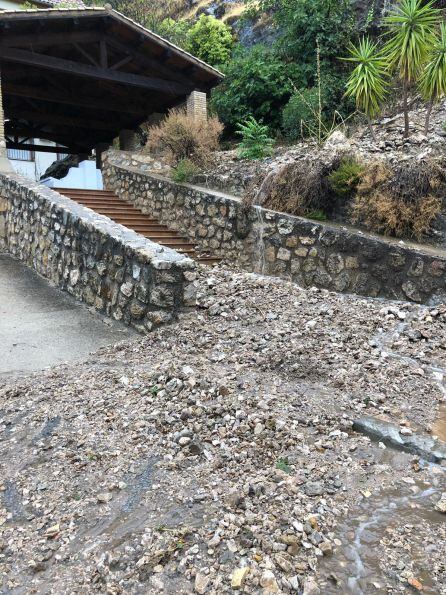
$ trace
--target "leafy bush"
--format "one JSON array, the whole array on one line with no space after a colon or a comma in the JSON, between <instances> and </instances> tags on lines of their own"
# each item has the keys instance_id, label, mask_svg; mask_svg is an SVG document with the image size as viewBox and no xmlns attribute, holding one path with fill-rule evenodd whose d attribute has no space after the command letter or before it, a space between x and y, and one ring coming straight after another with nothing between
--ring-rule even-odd
<instances>
[{"instance_id":1,"label":"leafy bush","mask_svg":"<svg viewBox=\"0 0 446 595\"><path fill-rule=\"evenodd\" d=\"M168 115L159 125L151 127L148 131L148 140L146 146L147 151L159 155L169 163L176 165L182 160L188 159L198 166L204 166L212 160L212 153L218 149L223 126L216 117L201 120L189 117L184 109L175 109L170 111Z\"/></svg>"},{"instance_id":2,"label":"leafy bush","mask_svg":"<svg viewBox=\"0 0 446 595\"><path fill-rule=\"evenodd\" d=\"M368 165L364 170L351 208L351 218L353 223L364 225L367 229L381 233L398 237L414 237L418 239L428 233L442 208L442 199L445 195L446 185L446 179L445 170L437 164L428 163L413 164L413 163L397 166L392 169L381 162Z\"/></svg>"},{"instance_id":3,"label":"leafy bush","mask_svg":"<svg viewBox=\"0 0 446 595\"><path fill-rule=\"evenodd\" d=\"M186 48L187 44L187 34L191 26L190 22L181 19L177 20L170 18L164 18L157 28L157 33L182 48Z\"/></svg>"},{"instance_id":4,"label":"leafy bush","mask_svg":"<svg viewBox=\"0 0 446 595\"><path fill-rule=\"evenodd\" d=\"M259 159L271 155L273 150L274 140L269 135L268 127L260 123L254 118L251 116L243 123L239 123L237 133L243 138L239 146L239 155L241 158L254 159Z\"/></svg>"},{"instance_id":5,"label":"leafy bush","mask_svg":"<svg viewBox=\"0 0 446 595\"><path fill-rule=\"evenodd\" d=\"M198 174L200 170L199 170L198 166L189 159L181 159L178 163L171 171L171 177L175 182L179 183L183 183L188 182L192 180L194 176Z\"/></svg>"},{"instance_id":6,"label":"leafy bush","mask_svg":"<svg viewBox=\"0 0 446 595\"><path fill-rule=\"evenodd\" d=\"M282 127L287 137L291 140L295 140L309 136L313 136L318 125L317 120L319 97L317 88L309 88L292 95L289 101L284 108L282 114Z\"/></svg>"},{"instance_id":7,"label":"leafy bush","mask_svg":"<svg viewBox=\"0 0 446 595\"><path fill-rule=\"evenodd\" d=\"M332 64L336 64L338 56L342 54L342 48L346 47L355 31L355 16L351 0L262 0L260 4L260 11L272 11L274 20L281 32L279 44L287 58L293 58L303 63L314 63L316 45L319 44L322 61L327 61Z\"/></svg>"},{"instance_id":8,"label":"leafy bush","mask_svg":"<svg viewBox=\"0 0 446 595\"><path fill-rule=\"evenodd\" d=\"M299 87L304 86L305 80L297 65L287 64L270 48L260 45L256 45L249 49L239 49L225 70L226 77L220 85L213 90L212 97L212 104L222 122L226 125L229 131L235 130L237 123L244 120L250 115L269 124L274 129L280 128L281 110L288 100L293 90L291 80Z\"/></svg>"},{"instance_id":9,"label":"leafy bush","mask_svg":"<svg viewBox=\"0 0 446 595\"><path fill-rule=\"evenodd\" d=\"M188 30L186 37L186 50L202 60L212 65L222 65L228 62L231 56L234 41L230 27L221 21L212 16L201 14L197 22Z\"/></svg>"},{"instance_id":10,"label":"leafy bush","mask_svg":"<svg viewBox=\"0 0 446 595\"><path fill-rule=\"evenodd\" d=\"M339 197L344 198L350 197L355 193L358 186L361 181L361 176L365 167L352 157L347 157L342 159L340 165L329 174L328 178L330 185L333 190Z\"/></svg>"}]
</instances>

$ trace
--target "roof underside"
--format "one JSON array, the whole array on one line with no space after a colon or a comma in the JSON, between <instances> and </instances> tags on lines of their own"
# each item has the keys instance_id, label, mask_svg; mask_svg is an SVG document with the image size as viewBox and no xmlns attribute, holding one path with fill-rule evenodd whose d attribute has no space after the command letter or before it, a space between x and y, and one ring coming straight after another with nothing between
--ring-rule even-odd
<instances>
[{"instance_id":1,"label":"roof underside","mask_svg":"<svg viewBox=\"0 0 446 595\"><path fill-rule=\"evenodd\" d=\"M0 60L3 100L6 121L6 131L11 147L17 138L41 138L56 142L69 148L71 152L88 152L99 143L110 143L122 129L134 129L154 112L163 112L182 103L192 90L208 91L222 79L221 73L118 13L104 9L8 11L0 13Z\"/></svg>"}]
</instances>

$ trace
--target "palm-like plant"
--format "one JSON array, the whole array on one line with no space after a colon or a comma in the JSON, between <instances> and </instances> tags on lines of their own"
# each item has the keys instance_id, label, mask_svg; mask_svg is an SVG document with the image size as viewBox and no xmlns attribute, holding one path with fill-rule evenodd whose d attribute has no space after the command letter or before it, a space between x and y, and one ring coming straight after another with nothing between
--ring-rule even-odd
<instances>
[{"instance_id":1,"label":"palm-like plant","mask_svg":"<svg viewBox=\"0 0 446 595\"><path fill-rule=\"evenodd\" d=\"M396 70L403 85L403 104L405 124L404 137L409 137L408 90L411 84L417 80L421 69L427 58L429 50L435 41L435 31L438 25L440 16L439 10L433 7L434 0L425 1L421 0L401 0L400 4L383 20L389 36L385 50L391 69Z\"/></svg>"},{"instance_id":2,"label":"palm-like plant","mask_svg":"<svg viewBox=\"0 0 446 595\"><path fill-rule=\"evenodd\" d=\"M428 103L425 126L425 135L428 135L430 117L433 105L443 97L446 96L446 23L442 22L440 26L437 36L428 56L428 60L421 75L420 82L420 91L423 97Z\"/></svg>"},{"instance_id":3,"label":"palm-like plant","mask_svg":"<svg viewBox=\"0 0 446 595\"><path fill-rule=\"evenodd\" d=\"M387 65L387 61L379 49L377 44L373 42L368 38L364 37L359 42L358 47L350 43L349 52L349 56L346 60L356 65L350 76L346 84L346 97L354 97L357 109L365 113L372 137L376 140L375 134L372 126L371 119L379 114L381 110L381 104L387 92L387 81L386 77Z\"/></svg>"}]
</instances>

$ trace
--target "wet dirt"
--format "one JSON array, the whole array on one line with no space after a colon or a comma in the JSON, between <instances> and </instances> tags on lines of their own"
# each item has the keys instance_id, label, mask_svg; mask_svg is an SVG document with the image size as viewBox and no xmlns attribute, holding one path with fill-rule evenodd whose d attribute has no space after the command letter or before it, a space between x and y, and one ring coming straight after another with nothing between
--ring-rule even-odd
<instances>
[{"instance_id":1,"label":"wet dirt","mask_svg":"<svg viewBox=\"0 0 446 595\"><path fill-rule=\"evenodd\" d=\"M362 502L338 527L336 534L339 546L335 549L332 557L325 557L321 560L319 568L321 589L324 595L338 594L363 595L374 593L381 595L400 592L402 586L400 574L385 561L385 548L392 536L402 529L410 531L421 524L427 524L431 527L432 533L441 539L440 528L444 526L445 516L435 510L435 503L446 486L445 470L436 465L430 465L429 470L429 480L387 491L383 490L374 495L366 494ZM427 595L437 595L442 592L434 582L430 574L426 571L431 545L416 539L416 531L410 553L412 577L422 585L422 592ZM402 456L387 449L383 458L391 463L395 457ZM399 570L404 571L404 565L401 561Z\"/></svg>"},{"instance_id":2,"label":"wet dirt","mask_svg":"<svg viewBox=\"0 0 446 595\"><path fill-rule=\"evenodd\" d=\"M437 418L432 428L432 434L442 441L446 442L446 403L440 405L438 413Z\"/></svg>"}]
</instances>

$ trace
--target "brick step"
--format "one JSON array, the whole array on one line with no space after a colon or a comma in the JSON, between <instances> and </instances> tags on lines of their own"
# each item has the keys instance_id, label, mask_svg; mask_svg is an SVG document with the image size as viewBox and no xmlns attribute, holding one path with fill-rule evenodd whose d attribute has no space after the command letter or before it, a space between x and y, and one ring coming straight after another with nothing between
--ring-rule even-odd
<instances>
[{"instance_id":1,"label":"brick step","mask_svg":"<svg viewBox=\"0 0 446 595\"><path fill-rule=\"evenodd\" d=\"M142 235L152 241L175 250L180 253L210 265L218 263L220 259L207 255L198 255L195 245L177 232L160 223L157 219L145 214L131 204L124 201L112 192L83 189L56 189L55 190L75 201L95 211L99 214L107 216L116 222Z\"/></svg>"}]
</instances>

